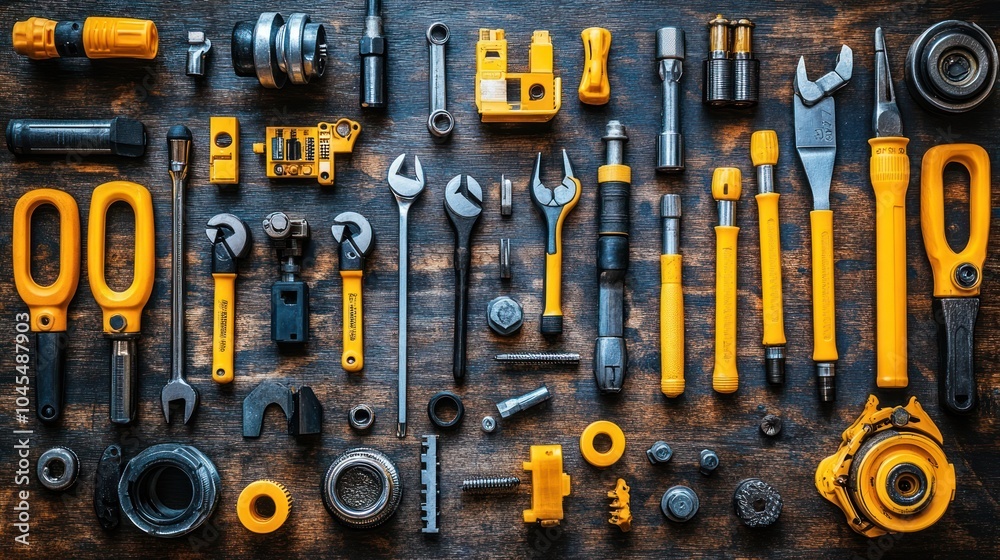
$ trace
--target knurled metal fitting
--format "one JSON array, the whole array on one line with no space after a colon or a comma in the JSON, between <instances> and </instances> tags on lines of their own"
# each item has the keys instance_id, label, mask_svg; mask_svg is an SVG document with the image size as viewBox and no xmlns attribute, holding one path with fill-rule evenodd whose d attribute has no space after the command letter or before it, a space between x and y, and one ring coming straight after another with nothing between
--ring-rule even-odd
<instances>
[{"instance_id":1,"label":"knurled metal fitting","mask_svg":"<svg viewBox=\"0 0 1000 560\"><path fill-rule=\"evenodd\" d=\"M507 296L500 296L490 301L487 308L487 318L489 327L498 335L503 336L511 336L519 331L523 324L523 310L519 303Z\"/></svg>"},{"instance_id":2,"label":"knurled metal fitting","mask_svg":"<svg viewBox=\"0 0 1000 560\"><path fill-rule=\"evenodd\" d=\"M733 62L733 82L732 107L751 107L757 105L758 101L759 81L759 61L754 57L752 47L752 36L754 25L749 19L739 19L732 22L733 32L732 56Z\"/></svg>"},{"instance_id":3,"label":"knurled metal fitting","mask_svg":"<svg viewBox=\"0 0 1000 560\"><path fill-rule=\"evenodd\" d=\"M732 100L733 61L730 57L729 32L729 21L720 14L708 22L709 34L709 53L703 64L703 103L715 107L728 105Z\"/></svg>"},{"instance_id":4,"label":"knurled metal fitting","mask_svg":"<svg viewBox=\"0 0 1000 560\"><path fill-rule=\"evenodd\" d=\"M700 452L699 461L699 472L704 475L707 476L711 475L718 467L720 462L718 455L713 450L705 449Z\"/></svg>"},{"instance_id":5,"label":"knurled metal fitting","mask_svg":"<svg viewBox=\"0 0 1000 560\"><path fill-rule=\"evenodd\" d=\"M341 523L351 528L362 529L374 528L388 520L395 512L401 500L402 488L398 471L391 459L380 451L370 448L355 448L347 451L334 460L324 478L321 489L324 503L330 513Z\"/></svg>"},{"instance_id":6,"label":"knurled metal fitting","mask_svg":"<svg viewBox=\"0 0 1000 560\"><path fill-rule=\"evenodd\" d=\"M780 515L783 504L781 496L772 486L757 478L749 478L740 482L735 491L733 499L734 508L738 516L747 527L758 528L767 527L777 521Z\"/></svg>"},{"instance_id":7,"label":"knurled metal fitting","mask_svg":"<svg viewBox=\"0 0 1000 560\"><path fill-rule=\"evenodd\" d=\"M657 464L669 462L673 454L671 447L665 441L657 441L645 452L651 464Z\"/></svg>"}]
</instances>

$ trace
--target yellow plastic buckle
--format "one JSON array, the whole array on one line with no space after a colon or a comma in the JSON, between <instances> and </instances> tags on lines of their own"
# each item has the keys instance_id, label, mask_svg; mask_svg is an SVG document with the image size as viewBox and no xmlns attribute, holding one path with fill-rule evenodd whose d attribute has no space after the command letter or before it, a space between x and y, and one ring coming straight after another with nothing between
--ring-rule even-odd
<instances>
[{"instance_id":1,"label":"yellow plastic buckle","mask_svg":"<svg viewBox=\"0 0 1000 560\"><path fill-rule=\"evenodd\" d=\"M480 29L480 38L477 44L477 69L475 90L477 107L483 122L546 122L552 119L561 108L561 79L553 75L553 48L548 31L534 30L529 53L529 69L527 73L508 73L507 68L507 43L503 29Z\"/></svg>"}]
</instances>

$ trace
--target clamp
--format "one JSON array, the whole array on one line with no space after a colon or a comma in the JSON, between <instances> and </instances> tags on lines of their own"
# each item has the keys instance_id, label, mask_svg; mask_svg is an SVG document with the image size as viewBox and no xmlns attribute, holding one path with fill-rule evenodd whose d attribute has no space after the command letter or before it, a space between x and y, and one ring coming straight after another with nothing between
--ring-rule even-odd
<instances>
[{"instance_id":1,"label":"clamp","mask_svg":"<svg viewBox=\"0 0 1000 560\"><path fill-rule=\"evenodd\" d=\"M337 216L332 227L332 235L339 246L339 260L340 274L343 284L343 339L342 368L349 372L361 371L364 365L363 320L362 287L365 259L371 252L375 241L372 227L365 217L355 212L344 212Z\"/></svg>"},{"instance_id":2,"label":"clamp","mask_svg":"<svg viewBox=\"0 0 1000 560\"><path fill-rule=\"evenodd\" d=\"M216 215L209 220L205 233L213 244L212 255L212 275L214 283L214 304L213 355L212 378L218 383L223 384L232 382L234 377L235 336L235 311L236 283L239 259L245 258L250 252L252 244L252 235L249 226L233 214L224 213Z\"/></svg>"},{"instance_id":3,"label":"clamp","mask_svg":"<svg viewBox=\"0 0 1000 560\"><path fill-rule=\"evenodd\" d=\"M453 354L453 374L456 381L464 380L466 370L466 348L468 289L472 252L471 241L474 229L482 212L483 193L480 185L472 176L457 175L446 185L444 206L448 217L456 236L454 259L456 292L455 293L455 324Z\"/></svg>"}]
</instances>

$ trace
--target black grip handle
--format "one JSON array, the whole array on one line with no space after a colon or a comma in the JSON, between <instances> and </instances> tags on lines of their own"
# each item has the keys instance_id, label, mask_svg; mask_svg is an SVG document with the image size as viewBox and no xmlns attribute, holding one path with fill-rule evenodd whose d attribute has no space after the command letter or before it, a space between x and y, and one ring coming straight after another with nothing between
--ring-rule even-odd
<instances>
[{"instance_id":1,"label":"black grip handle","mask_svg":"<svg viewBox=\"0 0 1000 560\"><path fill-rule=\"evenodd\" d=\"M466 369L466 344L469 271L471 264L471 251L470 244L467 240L456 245L454 257L455 263L456 286L455 299L455 320L453 358L453 374L456 381L464 380Z\"/></svg>"},{"instance_id":2,"label":"black grip handle","mask_svg":"<svg viewBox=\"0 0 1000 560\"><path fill-rule=\"evenodd\" d=\"M608 181L599 184L599 190L598 201L599 235L628 235L630 220L630 201L629 197L630 189L630 183L618 181Z\"/></svg>"},{"instance_id":3,"label":"black grip handle","mask_svg":"<svg viewBox=\"0 0 1000 560\"><path fill-rule=\"evenodd\" d=\"M65 349L67 345L68 338L65 332L44 332L36 334L36 380L37 402L36 415L44 423L54 423L59 419L63 406L63 400L65 381Z\"/></svg>"},{"instance_id":4,"label":"black grip handle","mask_svg":"<svg viewBox=\"0 0 1000 560\"><path fill-rule=\"evenodd\" d=\"M975 408L977 400L974 376L974 331L980 303L977 297L965 298L935 298L933 304L934 317L938 324L939 364L939 399L943 407L949 412L956 414L967 414Z\"/></svg>"}]
</instances>

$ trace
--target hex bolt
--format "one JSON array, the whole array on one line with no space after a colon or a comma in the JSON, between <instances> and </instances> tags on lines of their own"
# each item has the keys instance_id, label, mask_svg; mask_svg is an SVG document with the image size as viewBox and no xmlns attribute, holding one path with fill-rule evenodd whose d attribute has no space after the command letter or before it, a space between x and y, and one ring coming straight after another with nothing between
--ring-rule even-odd
<instances>
[{"instance_id":1,"label":"hex bolt","mask_svg":"<svg viewBox=\"0 0 1000 560\"><path fill-rule=\"evenodd\" d=\"M781 418L773 414L767 414L762 419L760 423L760 429L763 434L769 437L775 437L781 432L782 426L782 422Z\"/></svg>"},{"instance_id":2,"label":"hex bolt","mask_svg":"<svg viewBox=\"0 0 1000 560\"><path fill-rule=\"evenodd\" d=\"M523 310L519 303L507 296L500 296L490 301L487 308L487 318L489 327L498 335L503 336L512 336L520 330L523 324Z\"/></svg>"},{"instance_id":3,"label":"hex bolt","mask_svg":"<svg viewBox=\"0 0 1000 560\"><path fill-rule=\"evenodd\" d=\"M685 486L678 485L670 488L666 491L661 500L661 509L664 515L673 522L686 522L693 518L699 508L699 500L697 494L691 489Z\"/></svg>"},{"instance_id":4,"label":"hex bolt","mask_svg":"<svg viewBox=\"0 0 1000 560\"><path fill-rule=\"evenodd\" d=\"M657 464L669 462L673 455L673 451L667 443L663 441L657 441L645 452L651 464Z\"/></svg>"},{"instance_id":5,"label":"hex bolt","mask_svg":"<svg viewBox=\"0 0 1000 560\"><path fill-rule=\"evenodd\" d=\"M975 265L968 263L964 263L956 267L954 275L957 283L963 288L969 289L975 286L979 280L979 271Z\"/></svg>"},{"instance_id":6,"label":"hex bolt","mask_svg":"<svg viewBox=\"0 0 1000 560\"><path fill-rule=\"evenodd\" d=\"M719 465L719 456L712 450L706 449L701 451L699 462L699 472L705 476L709 476L716 470Z\"/></svg>"},{"instance_id":7,"label":"hex bolt","mask_svg":"<svg viewBox=\"0 0 1000 560\"><path fill-rule=\"evenodd\" d=\"M909 423L910 418L910 414L904 407L898 407L893 410L890 417L890 420L893 426L898 427L902 427Z\"/></svg>"},{"instance_id":8,"label":"hex bolt","mask_svg":"<svg viewBox=\"0 0 1000 560\"><path fill-rule=\"evenodd\" d=\"M492 433L497 430L498 425L497 421L493 416L487 415L482 418L481 425L482 431L486 433Z\"/></svg>"}]
</instances>

